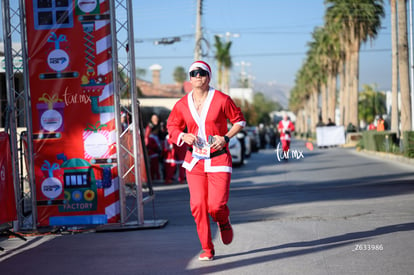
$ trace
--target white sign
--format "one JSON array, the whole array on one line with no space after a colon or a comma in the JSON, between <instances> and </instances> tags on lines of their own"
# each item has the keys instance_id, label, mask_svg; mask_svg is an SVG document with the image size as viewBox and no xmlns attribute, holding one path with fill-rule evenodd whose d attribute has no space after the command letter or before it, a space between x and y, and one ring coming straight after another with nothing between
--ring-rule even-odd
<instances>
[{"instance_id":1,"label":"white sign","mask_svg":"<svg viewBox=\"0 0 414 275\"><path fill-rule=\"evenodd\" d=\"M22 59L21 57L17 57L13 59L13 69L16 70L22 70L23 68L23 64ZM6 69L5 58L3 55L1 58L0 56L0 73L4 73Z\"/></svg>"},{"instance_id":2,"label":"white sign","mask_svg":"<svg viewBox=\"0 0 414 275\"><path fill-rule=\"evenodd\" d=\"M50 68L58 72L63 71L69 64L69 58L68 54L64 51L60 49L54 49L48 56L47 61Z\"/></svg>"}]
</instances>

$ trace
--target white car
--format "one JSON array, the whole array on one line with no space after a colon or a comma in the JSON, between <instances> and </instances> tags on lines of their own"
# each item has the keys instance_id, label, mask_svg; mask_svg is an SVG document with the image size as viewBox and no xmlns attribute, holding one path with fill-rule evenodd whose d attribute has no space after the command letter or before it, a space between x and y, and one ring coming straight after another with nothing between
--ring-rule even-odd
<instances>
[{"instance_id":1,"label":"white car","mask_svg":"<svg viewBox=\"0 0 414 275\"><path fill-rule=\"evenodd\" d=\"M245 146L244 155L246 158L250 158L252 151L252 144L251 137L247 134L244 132L240 132L242 133L238 133L237 136L239 139L240 140L244 140ZM240 135L240 139L239 137Z\"/></svg>"},{"instance_id":2,"label":"white car","mask_svg":"<svg viewBox=\"0 0 414 275\"><path fill-rule=\"evenodd\" d=\"M244 161L244 156L242 147L241 143L237 137L234 137L230 139L229 144L229 150L232 157L232 160L233 166L239 166L243 165Z\"/></svg>"},{"instance_id":3,"label":"white car","mask_svg":"<svg viewBox=\"0 0 414 275\"><path fill-rule=\"evenodd\" d=\"M260 147L260 138L259 136L257 127L245 127L247 134L250 138L251 144L251 151L254 152L258 152L258 151Z\"/></svg>"}]
</instances>

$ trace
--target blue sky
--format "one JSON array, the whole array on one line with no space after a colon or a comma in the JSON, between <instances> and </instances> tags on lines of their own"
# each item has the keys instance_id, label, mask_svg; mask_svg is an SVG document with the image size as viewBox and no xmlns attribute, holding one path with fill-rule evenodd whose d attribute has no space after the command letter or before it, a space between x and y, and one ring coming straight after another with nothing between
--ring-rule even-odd
<instances>
[{"instance_id":1,"label":"blue sky","mask_svg":"<svg viewBox=\"0 0 414 275\"><path fill-rule=\"evenodd\" d=\"M210 43L209 57L204 59L213 66L213 79L215 70L214 53L214 35L228 33L240 35L231 39L233 43L231 50L234 65L232 75L233 80L237 78L241 70L240 65L243 61L251 65L245 67L247 72L258 82L265 83L271 83L290 87L294 85L295 76L305 58L308 48L307 43L311 41L311 34L316 26L322 26L325 7L324 0L204 0L202 24L204 36ZM173 83L173 71L178 66L188 67L193 60L195 24L196 20L196 0L159 0L157 1L134 1L134 31L136 40L143 40L139 43L135 43L136 55L136 66L148 70L145 79L151 80L151 73L148 69L151 65L156 63L162 65L161 79L162 83ZM361 47L360 66L360 84L376 84L379 90L389 90L391 86L391 38L389 1L384 1L386 15L382 23L383 27L374 41L368 42ZM182 40L171 45L154 45L154 40L174 36L181 36Z\"/></svg>"},{"instance_id":2,"label":"blue sky","mask_svg":"<svg viewBox=\"0 0 414 275\"><path fill-rule=\"evenodd\" d=\"M323 25L323 18L325 10L324 0L204 0L202 22L204 38L210 43L209 56L205 59L213 68L213 85L215 82L214 35L228 32L239 37L230 37L233 43L231 50L234 66L232 72L232 81L239 78L242 62L249 64L245 69L247 73L253 77L255 82L280 86L290 89L294 84L295 76L305 58L308 48L307 43L311 41L311 34L315 27ZM163 68L161 75L161 83L173 83L173 70L178 66L188 67L193 60L195 39L196 7L197 0L159 0L155 1L133 0L134 27L136 58L136 67L148 70L143 79L151 80L151 73L148 68L154 64L160 64ZM389 0L384 0L386 15L382 22L383 27L380 31L378 36L373 42L369 42L361 47L360 66L360 84L376 84L379 90L391 90L391 37ZM169 45L155 45L153 41L174 36L180 36L182 41Z\"/></svg>"}]
</instances>

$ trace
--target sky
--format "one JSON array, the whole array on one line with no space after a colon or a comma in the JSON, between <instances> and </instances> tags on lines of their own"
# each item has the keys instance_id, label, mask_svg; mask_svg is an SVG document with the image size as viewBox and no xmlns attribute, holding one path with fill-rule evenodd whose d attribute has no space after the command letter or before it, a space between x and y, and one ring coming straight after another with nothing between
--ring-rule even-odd
<instances>
[{"instance_id":1,"label":"sky","mask_svg":"<svg viewBox=\"0 0 414 275\"><path fill-rule=\"evenodd\" d=\"M239 79L242 68L253 79L253 83L261 83L255 86L283 87L289 91L294 85L296 75L306 57L308 43L312 41L312 31L318 26L322 26L325 9L324 0L203 0L203 9L202 22L203 36L206 42L202 49L209 55L203 59L211 65L213 70L213 87L217 80L215 76L216 69L214 39L214 35L223 35L223 40L228 39L232 40L231 53L233 64L231 79L234 84ZM161 80L163 84L174 83L173 72L176 67L181 66L187 69L194 60L196 13L197 0L159 0L155 1L133 0L133 17L135 42L136 67L147 70L143 78L151 82L151 72L148 68L154 64L162 65ZM391 38L389 1L384 0L385 16L382 20L382 27L376 39L361 46L360 65L360 87L364 84L375 84L378 90L391 90ZM179 36L181 41L169 45L155 44L154 42L163 38L169 38ZM226 33L231 34L227 39ZM3 37L1 27L0 34Z\"/></svg>"},{"instance_id":2,"label":"sky","mask_svg":"<svg viewBox=\"0 0 414 275\"><path fill-rule=\"evenodd\" d=\"M325 7L324 0L204 0L202 20L203 36L209 43L208 57L204 58L213 68L213 79L216 69L214 55L214 35L231 34L229 38L232 42L231 53L233 63L232 76L232 82L239 78L242 68L257 82L268 85L276 85L291 88L294 84L296 75L306 57L309 42L312 41L312 31L318 26L323 26L324 21ZM187 69L194 59L196 12L196 0L175 0L141 1L133 0L136 67L148 70L143 78L150 81L151 73L148 68L154 64L162 65L161 78L161 83L170 83L174 82L172 74L175 68L181 66ZM378 90L391 90L391 37L389 1L384 1L385 16L382 20L382 27L376 39L361 46L360 65L360 85L367 84L376 85ZM154 41L175 36L181 37L181 41L170 45L155 45Z\"/></svg>"}]
</instances>

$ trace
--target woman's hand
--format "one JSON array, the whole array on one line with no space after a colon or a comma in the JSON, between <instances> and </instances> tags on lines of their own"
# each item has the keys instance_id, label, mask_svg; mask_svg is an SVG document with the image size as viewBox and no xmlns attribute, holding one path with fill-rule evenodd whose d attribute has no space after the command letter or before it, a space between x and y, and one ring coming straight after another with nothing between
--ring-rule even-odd
<instances>
[{"instance_id":1,"label":"woman's hand","mask_svg":"<svg viewBox=\"0 0 414 275\"><path fill-rule=\"evenodd\" d=\"M193 145L196 142L197 138L194 134L189 133L185 133L182 137L182 139L185 143L189 145Z\"/></svg>"},{"instance_id":2,"label":"woman's hand","mask_svg":"<svg viewBox=\"0 0 414 275\"><path fill-rule=\"evenodd\" d=\"M213 149L217 150L221 150L222 149L226 146L226 142L223 136L221 136L215 135L214 137L214 141L211 145L210 147Z\"/></svg>"}]
</instances>

